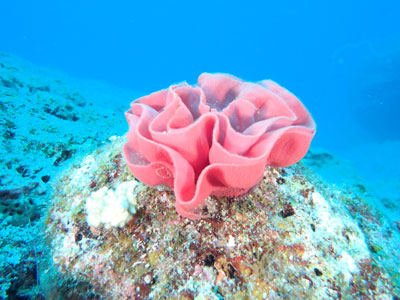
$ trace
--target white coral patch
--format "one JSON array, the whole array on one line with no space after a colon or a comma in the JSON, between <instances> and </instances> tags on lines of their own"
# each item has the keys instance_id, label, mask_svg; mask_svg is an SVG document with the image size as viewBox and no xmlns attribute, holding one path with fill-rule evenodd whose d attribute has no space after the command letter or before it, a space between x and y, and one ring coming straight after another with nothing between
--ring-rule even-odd
<instances>
[{"instance_id":1,"label":"white coral patch","mask_svg":"<svg viewBox=\"0 0 400 300\"><path fill-rule=\"evenodd\" d=\"M111 189L104 187L93 193L86 200L87 221L90 226L98 227L103 224L108 228L111 227L123 227L132 219L132 215L136 213L137 201L135 190L138 184L137 180L133 180L122 183L114 189Z\"/></svg>"},{"instance_id":2,"label":"white coral patch","mask_svg":"<svg viewBox=\"0 0 400 300\"><path fill-rule=\"evenodd\" d=\"M227 247L231 248L235 247L235 241L234 237L230 235L229 238L227 245Z\"/></svg>"},{"instance_id":3,"label":"white coral patch","mask_svg":"<svg viewBox=\"0 0 400 300\"><path fill-rule=\"evenodd\" d=\"M339 259L339 263L341 263L343 267L343 273L346 281L348 281L351 279L352 275L352 273L358 273L359 271L355 261L347 252L343 251Z\"/></svg>"}]
</instances>

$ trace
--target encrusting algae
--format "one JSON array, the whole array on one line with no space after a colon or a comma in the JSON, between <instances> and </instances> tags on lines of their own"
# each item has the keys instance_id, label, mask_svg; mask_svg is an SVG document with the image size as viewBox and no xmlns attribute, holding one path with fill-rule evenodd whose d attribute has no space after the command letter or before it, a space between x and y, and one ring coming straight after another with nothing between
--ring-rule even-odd
<instances>
[{"instance_id":1,"label":"encrusting algae","mask_svg":"<svg viewBox=\"0 0 400 300\"><path fill-rule=\"evenodd\" d=\"M209 196L201 213L209 218L194 220L180 217L175 210L173 192L164 187L149 187L139 182L133 190L135 201L135 209L124 226L88 226L86 201L97 191L106 188L114 191L126 182L136 181L128 169L120 152L125 138L113 138L111 143L104 146L65 173L56 186L47 221L48 240L51 245L53 260L59 271L91 291L92 299L332 299L392 299L392 288L389 276L372 258L363 232L344 206L343 193L329 189L320 184L299 164L286 168L266 168L261 182L247 194L232 198Z\"/></svg>"}]
</instances>

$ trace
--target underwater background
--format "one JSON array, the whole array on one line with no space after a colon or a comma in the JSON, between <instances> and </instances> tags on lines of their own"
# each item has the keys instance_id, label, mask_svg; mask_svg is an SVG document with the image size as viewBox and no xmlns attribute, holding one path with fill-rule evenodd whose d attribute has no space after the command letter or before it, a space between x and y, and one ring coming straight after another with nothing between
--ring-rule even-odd
<instances>
[{"instance_id":1,"label":"underwater background","mask_svg":"<svg viewBox=\"0 0 400 300\"><path fill-rule=\"evenodd\" d=\"M376 210L386 226L378 240L390 238L386 268L394 281L392 299L399 299L399 272L395 270L400 260L400 255L393 245L400 244L400 96L400 2L395 0L345 1L288 0L276 1L114 1L16 1L0 1L0 99L2 135L0 193L2 221L1 228L1 298L16 299L43 299L33 292L39 277L36 263L34 270L27 268L33 254L31 239L40 232L40 220L45 216L52 193L50 184L65 170L114 135L124 135L128 129L124 114L133 99L184 81L194 85L202 72L228 73L248 81L272 79L295 94L305 105L317 123L317 131L308 154L303 162L327 183L340 190L350 188ZM384 246L370 246L370 250L376 253ZM27 269L32 272L29 280L20 274L27 274Z\"/></svg>"}]
</instances>

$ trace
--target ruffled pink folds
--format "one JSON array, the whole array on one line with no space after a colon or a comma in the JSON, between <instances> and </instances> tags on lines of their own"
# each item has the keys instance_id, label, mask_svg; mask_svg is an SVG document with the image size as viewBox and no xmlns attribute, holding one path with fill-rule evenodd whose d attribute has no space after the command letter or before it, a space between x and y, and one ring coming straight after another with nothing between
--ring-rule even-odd
<instances>
[{"instance_id":1,"label":"ruffled pink folds","mask_svg":"<svg viewBox=\"0 0 400 300\"><path fill-rule=\"evenodd\" d=\"M192 219L203 217L199 211L205 199L210 195L234 197L244 193L257 184L262 177L265 166L276 166L283 167L296 163L306 154L316 129L315 123L307 110L295 96L274 82L269 80L253 83L245 82L228 74L214 74L202 73L196 86L191 86L185 83L179 84L138 99L131 103L131 109L125 113L129 124L128 140L123 149L129 169L140 180L149 185L165 184L174 190L176 198L176 208L178 213Z\"/></svg>"}]
</instances>

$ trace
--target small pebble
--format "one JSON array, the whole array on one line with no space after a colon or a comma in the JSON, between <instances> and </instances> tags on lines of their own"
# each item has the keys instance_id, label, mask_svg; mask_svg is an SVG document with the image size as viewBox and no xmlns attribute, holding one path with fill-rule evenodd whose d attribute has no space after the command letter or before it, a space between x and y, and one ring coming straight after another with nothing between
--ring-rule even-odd
<instances>
[{"instance_id":1,"label":"small pebble","mask_svg":"<svg viewBox=\"0 0 400 300\"><path fill-rule=\"evenodd\" d=\"M46 183L50 180L50 176L49 175L45 175L41 177L41 180L45 183Z\"/></svg>"},{"instance_id":2,"label":"small pebble","mask_svg":"<svg viewBox=\"0 0 400 300\"><path fill-rule=\"evenodd\" d=\"M318 268L314 268L314 271L317 276L322 276L323 274Z\"/></svg>"},{"instance_id":3,"label":"small pebble","mask_svg":"<svg viewBox=\"0 0 400 300\"><path fill-rule=\"evenodd\" d=\"M144 280L146 284L150 284L152 280L152 276L149 274L147 274L144 278Z\"/></svg>"}]
</instances>

